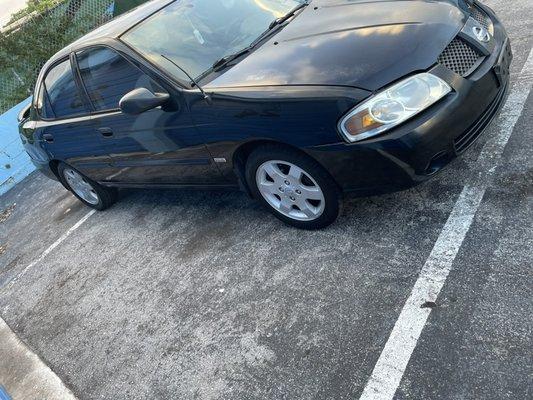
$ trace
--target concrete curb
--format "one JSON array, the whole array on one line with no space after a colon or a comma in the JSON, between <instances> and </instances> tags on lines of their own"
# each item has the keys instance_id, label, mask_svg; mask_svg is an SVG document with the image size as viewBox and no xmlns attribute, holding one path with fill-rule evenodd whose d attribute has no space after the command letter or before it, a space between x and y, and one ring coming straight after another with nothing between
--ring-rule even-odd
<instances>
[{"instance_id":1,"label":"concrete curb","mask_svg":"<svg viewBox=\"0 0 533 400\"><path fill-rule=\"evenodd\" d=\"M12 399L37 399L76 400L76 398L60 379L48 366L19 339L1 317L0 320L0 382Z\"/></svg>"}]
</instances>

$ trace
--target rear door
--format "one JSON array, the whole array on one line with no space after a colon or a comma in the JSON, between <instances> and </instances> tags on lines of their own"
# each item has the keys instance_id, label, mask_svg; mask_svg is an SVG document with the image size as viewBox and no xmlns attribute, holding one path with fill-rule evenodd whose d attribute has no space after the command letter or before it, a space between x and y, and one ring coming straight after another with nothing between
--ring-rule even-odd
<instances>
[{"instance_id":1,"label":"rear door","mask_svg":"<svg viewBox=\"0 0 533 400\"><path fill-rule=\"evenodd\" d=\"M40 117L40 121L36 122L37 140L41 141L41 147L48 153L51 158L66 162L94 180L100 180L107 175L110 164L110 159L100 137L94 130L89 107L77 84L69 58L65 58L52 66L47 72L39 90L37 102L37 111Z\"/></svg>"},{"instance_id":2,"label":"rear door","mask_svg":"<svg viewBox=\"0 0 533 400\"><path fill-rule=\"evenodd\" d=\"M155 93L165 89L136 65L115 50L105 46L97 46L85 49L76 53L77 63L81 79L94 109L93 120L95 130L106 144L113 166L112 170L106 178L107 181L127 184L209 184L219 183L221 176L204 143L193 124L186 104L179 92L174 91L171 95L174 106L169 109L159 107L137 115L124 114L119 108L119 101L125 94L137 88L143 87Z\"/></svg>"}]
</instances>

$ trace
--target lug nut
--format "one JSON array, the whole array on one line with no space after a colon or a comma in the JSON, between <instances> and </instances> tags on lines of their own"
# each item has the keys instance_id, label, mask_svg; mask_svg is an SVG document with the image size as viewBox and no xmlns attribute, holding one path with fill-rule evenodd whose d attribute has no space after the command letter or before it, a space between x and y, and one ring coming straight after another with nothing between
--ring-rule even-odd
<instances>
[{"instance_id":1,"label":"lug nut","mask_svg":"<svg viewBox=\"0 0 533 400\"><path fill-rule=\"evenodd\" d=\"M296 192L299 196L301 193L301 191L300 190L296 190Z\"/></svg>"},{"instance_id":2,"label":"lug nut","mask_svg":"<svg viewBox=\"0 0 533 400\"><path fill-rule=\"evenodd\" d=\"M287 185L290 185L290 182L287 180L286 179L284 183Z\"/></svg>"},{"instance_id":3,"label":"lug nut","mask_svg":"<svg viewBox=\"0 0 533 400\"><path fill-rule=\"evenodd\" d=\"M282 192L284 192L284 189L281 187L279 187L279 191Z\"/></svg>"},{"instance_id":4,"label":"lug nut","mask_svg":"<svg viewBox=\"0 0 533 400\"><path fill-rule=\"evenodd\" d=\"M290 196L290 200L293 201L295 201L295 198L292 196Z\"/></svg>"}]
</instances>

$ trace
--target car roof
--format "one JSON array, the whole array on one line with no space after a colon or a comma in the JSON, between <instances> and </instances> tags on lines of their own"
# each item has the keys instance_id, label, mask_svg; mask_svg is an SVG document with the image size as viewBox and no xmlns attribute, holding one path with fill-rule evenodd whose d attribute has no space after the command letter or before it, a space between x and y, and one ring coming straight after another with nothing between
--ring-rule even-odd
<instances>
[{"instance_id":1,"label":"car roof","mask_svg":"<svg viewBox=\"0 0 533 400\"><path fill-rule=\"evenodd\" d=\"M49 63L66 56L71 52L90 44L95 44L100 42L104 42L108 39L116 39L129 29L156 12L177 0L153 0L139 6L128 12L93 30L67 46L58 52L50 59Z\"/></svg>"}]
</instances>

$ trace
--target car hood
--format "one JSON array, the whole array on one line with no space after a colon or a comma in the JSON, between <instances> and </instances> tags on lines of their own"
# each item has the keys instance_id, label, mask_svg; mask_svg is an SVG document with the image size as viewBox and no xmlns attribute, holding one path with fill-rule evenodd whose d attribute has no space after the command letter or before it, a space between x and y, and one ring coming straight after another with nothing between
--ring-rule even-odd
<instances>
[{"instance_id":1,"label":"car hood","mask_svg":"<svg viewBox=\"0 0 533 400\"><path fill-rule=\"evenodd\" d=\"M374 91L414 71L426 70L436 63L438 56L463 27L468 17L458 4L464 4L465 0L412 0L408 1L362 0L314 0L282 30L247 57L208 84L208 88L274 85L334 85L351 86Z\"/></svg>"}]
</instances>

